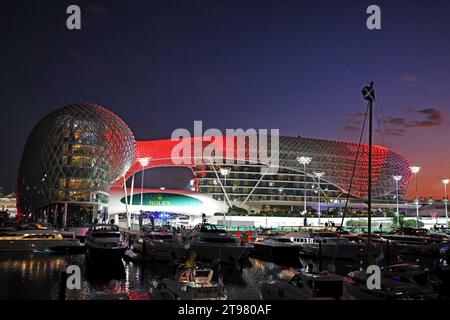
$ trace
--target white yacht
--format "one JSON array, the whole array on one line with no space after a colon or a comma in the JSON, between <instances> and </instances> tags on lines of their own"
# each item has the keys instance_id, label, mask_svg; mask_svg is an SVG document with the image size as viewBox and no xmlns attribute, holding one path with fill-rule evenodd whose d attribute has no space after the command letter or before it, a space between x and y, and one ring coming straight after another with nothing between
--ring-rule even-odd
<instances>
[{"instance_id":1,"label":"white yacht","mask_svg":"<svg viewBox=\"0 0 450 320\"><path fill-rule=\"evenodd\" d=\"M101 258L120 259L128 247L128 239L119 231L119 227L112 223L110 224L95 224L89 228L85 239L86 251L89 256L95 258Z\"/></svg>"},{"instance_id":2,"label":"white yacht","mask_svg":"<svg viewBox=\"0 0 450 320\"><path fill-rule=\"evenodd\" d=\"M150 298L154 300L164 299L165 300L221 300L226 299L221 273L210 268L195 267L191 268L183 269L177 272L174 279L165 279L157 286L150 289Z\"/></svg>"}]
</instances>

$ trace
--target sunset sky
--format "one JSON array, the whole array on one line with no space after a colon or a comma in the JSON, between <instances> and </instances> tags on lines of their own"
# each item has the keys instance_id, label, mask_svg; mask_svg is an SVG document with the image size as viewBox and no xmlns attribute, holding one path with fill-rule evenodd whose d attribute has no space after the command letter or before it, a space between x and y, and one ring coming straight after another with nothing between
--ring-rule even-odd
<instances>
[{"instance_id":1,"label":"sunset sky","mask_svg":"<svg viewBox=\"0 0 450 320\"><path fill-rule=\"evenodd\" d=\"M361 97L361 88L371 81L375 82L377 101L375 108L375 142L391 147L422 168L419 183L421 196L443 197L442 177L450 175L449 115L450 107L450 0L421 1L401 0L375 2L381 7L382 30L366 29L366 8L375 1L230 0L176 1L167 0L93 1L3 1L0 16L1 62L0 85L0 106L2 113L0 132L2 155L0 159L0 185L8 188L14 185L24 144L33 126L50 111L74 102L87 101L104 105L120 116L131 128L139 140L169 137L176 128L193 129L193 120L203 120L204 128L280 128L280 134L351 141L358 141L365 101ZM82 9L82 30L70 31L66 28L66 6L77 3Z\"/></svg>"}]
</instances>

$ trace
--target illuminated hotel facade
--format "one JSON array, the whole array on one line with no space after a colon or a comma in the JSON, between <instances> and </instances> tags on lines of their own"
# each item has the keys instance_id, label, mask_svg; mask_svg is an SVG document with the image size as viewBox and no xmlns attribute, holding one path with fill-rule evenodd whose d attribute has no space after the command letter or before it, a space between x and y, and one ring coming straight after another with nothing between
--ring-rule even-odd
<instances>
[{"instance_id":1,"label":"illuminated hotel facade","mask_svg":"<svg viewBox=\"0 0 450 320\"><path fill-rule=\"evenodd\" d=\"M192 191L182 192L191 197L197 194L206 195L215 201L215 205L210 204L211 210L203 209L208 214L226 211L233 206L244 209L248 212L256 213L261 212L300 212L304 210L305 197L308 211L317 211L320 196L321 210L344 207L348 194L349 207L364 208L367 196L368 146L354 143L297 137L280 136L279 141L279 165L276 171L269 170L269 165L264 163L250 163L238 157L235 150L227 159L227 138L236 141L236 137L219 137L219 146L223 146L218 159L205 158L200 161L191 155L183 157L185 163L181 165L192 169ZM411 177L408 160L387 147L373 146L373 193L374 201L379 208L392 208L396 202L396 186L393 175L402 175L403 179L399 186L399 201L403 203L407 183ZM172 150L181 142L169 140L137 141L136 146L137 159L125 176L129 182L133 175L151 168L180 166L173 158ZM139 199L141 191L136 181L134 191L129 186L126 192ZM122 181L115 184L115 194L122 195L122 204L124 192ZM244 155L252 154L250 139L246 139ZM214 141L215 137L200 141L203 150ZM191 144L193 151L197 138L192 138L185 143ZM304 165L299 161L302 156L310 159L309 163ZM143 167L138 159L148 159L148 163ZM179 193L181 191L165 190L166 194ZM161 192L161 190L144 190L144 192ZM151 210L165 209L149 206ZM120 210L116 205L114 211ZM164 208L169 211L173 208Z\"/></svg>"},{"instance_id":2,"label":"illuminated hotel facade","mask_svg":"<svg viewBox=\"0 0 450 320\"><path fill-rule=\"evenodd\" d=\"M272 157L276 157L278 161L276 168L259 157L254 161L248 161L251 154L257 153L250 137L244 138L243 150L230 150L230 145L242 138L237 136L205 138L200 137L186 138L184 142L194 147L200 145L203 152L216 139L220 139L218 154L213 153L212 157L198 159L194 153L184 154L182 164L172 153L181 141L171 140L135 141L132 132L119 117L103 107L93 104L73 104L57 110L47 116L36 125L25 146L19 171L17 205L19 214L63 226L91 220L101 211L113 214L148 212L168 212L190 215L213 214L227 211L231 207L241 208L250 213L269 212L303 212L305 207L308 212L316 212L320 196L321 210L343 207L348 195L349 206L363 208L367 196L368 146L364 144L299 137L278 136L278 147ZM403 203L407 184L411 178L408 160L394 151L384 146L373 146L373 197L375 206L393 208L397 200L394 195L399 191L399 201ZM170 190L150 189L135 178L136 174L155 167L187 167L192 171L191 190ZM403 176L397 188L393 175Z\"/></svg>"}]
</instances>

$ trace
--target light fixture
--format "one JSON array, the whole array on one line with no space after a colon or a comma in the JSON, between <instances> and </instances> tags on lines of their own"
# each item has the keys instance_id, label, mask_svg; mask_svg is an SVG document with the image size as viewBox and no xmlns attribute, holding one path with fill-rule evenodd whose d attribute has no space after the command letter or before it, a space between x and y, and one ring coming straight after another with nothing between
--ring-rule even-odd
<instances>
[{"instance_id":1,"label":"light fixture","mask_svg":"<svg viewBox=\"0 0 450 320\"><path fill-rule=\"evenodd\" d=\"M419 173L419 172L421 168L417 166L411 166L410 168L411 172L415 174Z\"/></svg>"},{"instance_id":2,"label":"light fixture","mask_svg":"<svg viewBox=\"0 0 450 320\"><path fill-rule=\"evenodd\" d=\"M219 170L221 175L226 177L231 171L229 168L220 168L220 170Z\"/></svg>"},{"instance_id":3,"label":"light fixture","mask_svg":"<svg viewBox=\"0 0 450 320\"><path fill-rule=\"evenodd\" d=\"M305 165L309 164L312 160L312 158L307 156L299 156L301 157L297 157L297 161L301 164Z\"/></svg>"},{"instance_id":4,"label":"light fixture","mask_svg":"<svg viewBox=\"0 0 450 320\"><path fill-rule=\"evenodd\" d=\"M144 157L142 158L138 158L138 161L142 167L146 167L149 163L150 162L150 158L148 157Z\"/></svg>"}]
</instances>

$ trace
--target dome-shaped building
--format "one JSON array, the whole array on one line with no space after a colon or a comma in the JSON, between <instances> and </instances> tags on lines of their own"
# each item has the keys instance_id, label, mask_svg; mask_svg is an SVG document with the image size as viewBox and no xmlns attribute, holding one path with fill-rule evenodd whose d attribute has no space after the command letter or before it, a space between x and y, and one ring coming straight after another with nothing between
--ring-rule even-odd
<instances>
[{"instance_id":1,"label":"dome-shaped building","mask_svg":"<svg viewBox=\"0 0 450 320\"><path fill-rule=\"evenodd\" d=\"M109 191L110 185L126 172L135 161L136 143L132 132L125 122L112 112L101 106L90 103L76 103L61 108L44 117L33 129L27 141L23 152L18 175L18 212L22 215L35 215L34 220L49 222L56 225L67 226L73 226L91 222L93 214L103 209L103 205L108 202Z\"/></svg>"}]
</instances>

